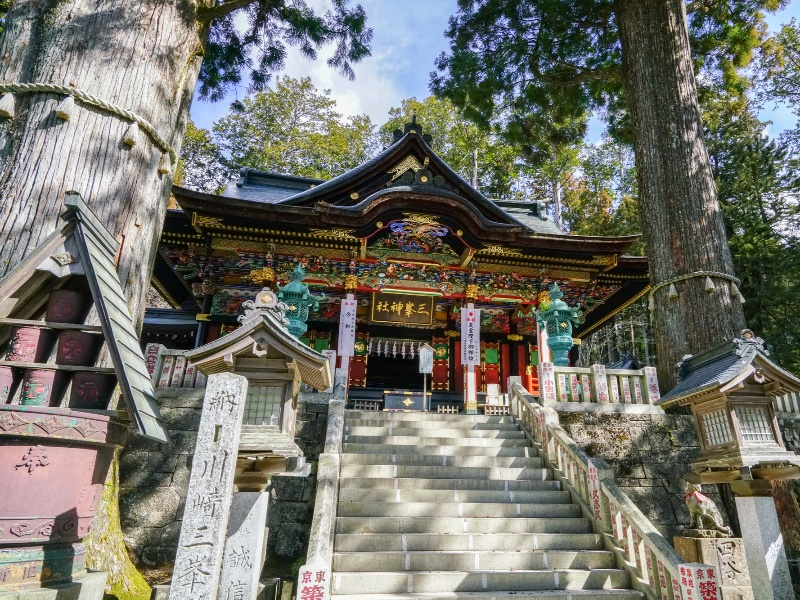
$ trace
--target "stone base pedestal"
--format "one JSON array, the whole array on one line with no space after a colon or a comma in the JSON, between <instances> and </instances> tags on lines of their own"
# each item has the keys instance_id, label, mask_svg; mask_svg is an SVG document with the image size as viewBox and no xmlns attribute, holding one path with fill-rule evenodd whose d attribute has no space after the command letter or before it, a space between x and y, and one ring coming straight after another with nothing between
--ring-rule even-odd
<instances>
[{"instance_id":1,"label":"stone base pedestal","mask_svg":"<svg viewBox=\"0 0 800 600\"><path fill-rule=\"evenodd\" d=\"M754 600L754 595L751 583L742 539L736 538L692 538L676 536L673 540L676 551L688 562L699 563L714 566L716 570L721 593L722 600Z\"/></svg>"},{"instance_id":2,"label":"stone base pedestal","mask_svg":"<svg viewBox=\"0 0 800 600\"><path fill-rule=\"evenodd\" d=\"M0 600L103 600L107 577L107 572L92 572L86 574L80 581L44 587L21 590L6 591L0 590Z\"/></svg>"},{"instance_id":3,"label":"stone base pedestal","mask_svg":"<svg viewBox=\"0 0 800 600\"><path fill-rule=\"evenodd\" d=\"M739 490L735 485L740 482L732 483L744 544L753 588L759 591L759 600L794 600L795 596L790 577L783 539L779 525L774 500L771 496L743 495L748 491L743 484Z\"/></svg>"}]
</instances>

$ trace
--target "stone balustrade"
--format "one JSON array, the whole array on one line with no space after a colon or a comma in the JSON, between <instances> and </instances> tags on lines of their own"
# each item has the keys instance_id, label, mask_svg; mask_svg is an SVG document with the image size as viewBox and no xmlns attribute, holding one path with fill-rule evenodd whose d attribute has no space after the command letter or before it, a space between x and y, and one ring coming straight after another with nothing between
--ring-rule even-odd
<instances>
[{"instance_id":1,"label":"stone balustrade","mask_svg":"<svg viewBox=\"0 0 800 600\"><path fill-rule=\"evenodd\" d=\"M182 350L168 349L160 344L147 344L145 351L145 362L152 379L153 386L157 388L206 388L206 376L195 368L186 357L188 350Z\"/></svg>"},{"instance_id":2,"label":"stone balustrade","mask_svg":"<svg viewBox=\"0 0 800 600\"><path fill-rule=\"evenodd\" d=\"M789 393L782 396L776 396L773 403L776 413L791 413L800 414L800 394L792 392L794 393Z\"/></svg>"},{"instance_id":3,"label":"stone balustrade","mask_svg":"<svg viewBox=\"0 0 800 600\"><path fill-rule=\"evenodd\" d=\"M346 373L341 369L336 371L333 395L328 410L328 419L324 451L319 457L317 472L317 488L314 513L311 528L308 548L307 563L321 566L327 573L331 572L339 484L340 458L344 428L344 418L346 395Z\"/></svg>"},{"instance_id":4,"label":"stone balustrade","mask_svg":"<svg viewBox=\"0 0 800 600\"><path fill-rule=\"evenodd\" d=\"M540 398L543 405L548 406L558 403L575 403L601 405L648 405L653 406L661 399L655 367L645 367L641 370L623 369L609 369L602 365L597 364L590 367L560 367L544 361L538 366Z\"/></svg>"},{"instance_id":5,"label":"stone balustrade","mask_svg":"<svg viewBox=\"0 0 800 600\"><path fill-rule=\"evenodd\" d=\"M560 426L558 414L554 409L538 404L522 385L518 378L511 377L509 383L510 400L512 413L533 441L540 447L542 457L554 470L556 476L581 504L585 516L593 520L596 531L603 534L607 548L614 552L620 565L630 573L634 587L650 598L676 600L689 597L685 592L698 590L701 583L708 592L708 587L718 588L717 576L714 566L686 563L656 528L617 485L612 471L603 460L590 458ZM558 369L565 374L574 373L573 369ZM716 597L697 594L697 598ZM702 576L702 581L697 577L698 571Z\"/></svg>"}]
</instances>

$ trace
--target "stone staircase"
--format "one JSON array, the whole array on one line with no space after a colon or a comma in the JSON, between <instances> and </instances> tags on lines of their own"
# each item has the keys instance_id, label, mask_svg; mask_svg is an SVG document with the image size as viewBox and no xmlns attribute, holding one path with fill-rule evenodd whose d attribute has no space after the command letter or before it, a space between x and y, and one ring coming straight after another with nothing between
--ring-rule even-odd
<instances>
[{"instance_id":1,"label":"stone staircase","mask_svg":"<svg viewBox=\"0 0 800 600\"><path fill-rule=\"evenodd\" d=\"M465 598L493 600L533 597L555 600L628 600L644 596L630 589L630 575L620 569L576 504L553 477L512 417L346 411L342 451L338 508L335 528L332 595L336 600Z\"/></svg>"}]
</instances>

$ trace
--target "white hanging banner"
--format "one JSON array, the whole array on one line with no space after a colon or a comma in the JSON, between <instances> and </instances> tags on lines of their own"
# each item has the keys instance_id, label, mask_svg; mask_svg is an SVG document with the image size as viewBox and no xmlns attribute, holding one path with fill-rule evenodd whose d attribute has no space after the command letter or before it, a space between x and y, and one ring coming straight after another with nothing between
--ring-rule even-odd
<instances>
[{"instance_id":1,"label":"white hanging banner","mask_svg":"<svg viewBox=\"0 0 800 600\"><path fill-rule=\"evenodd\" d=\"M338 355L342 357L352 357L354 354L354 345L356 329L356 318L357 302L352 294L348 294L346 298L342 299L341 304L338 339Z\"/></svg>"},{"instance_id":2,"label":"white hanging banner","mask_svg":"<svg viewBox=\"0 0 800 600\"><path fill-rule=\"evenodd\" d=\"M461 319L461 360L462 364L471 366L480 365L480 309L476 309L470 306L462 308Z\"/></svg>"}]
</instances>

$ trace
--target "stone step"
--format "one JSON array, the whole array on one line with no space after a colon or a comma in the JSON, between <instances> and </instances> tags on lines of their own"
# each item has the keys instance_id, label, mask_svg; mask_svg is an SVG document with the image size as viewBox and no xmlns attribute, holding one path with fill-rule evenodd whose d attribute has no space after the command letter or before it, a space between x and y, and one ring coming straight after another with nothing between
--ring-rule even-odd
<instances>
[{"instance_id":1,"label":"stone step","mask_svg":"<svg viewBox=\"0 0 800 600\"><path fill-rule=\"evenodd\" d=\"M475 490L498 491L554 491L561 490L561 483L553 480L495 480L438 478L399 478L350 477L340 480L340 489L409 489L432 490Z\"/></svg>"},{"instance_id":2,"label":"stone step","mask_svg":"<svg viewBox=\"0 0 800 600\"><path fill-rule=\"evenodd\" d=\"M552 518L580 517L580 507L575 504L497 504L487 503L399 502L378 503L372 502L340 502L337 514L341 517L411 517L436 514L438 518L457 517L476 518L495 517Z\"/></svg>"},{"instance_id":3,"label":"stone step","mask_svg":"<svg viewBox=\"0 0 800 600\"><path fill-rule=\"evenodd\" d=\"M417 454L368 454L364 453L356 454L343 454L341 458L341 465L362 464L383 465L390 464L424 466L446 466L496 468L501 467L505 468L512 467L541 467L543 460L538 457L510 457L484 456L476 455L472 456L427 454L423 452Z\"/></svg>"},{"instance_id":4,"label":"stone step","mask_svg":"<svg viewBox=\"0 0 800 600\"><path fill-rule=\"evenodd\" d=\"M482 430L445 428L421 428L401 427L389 425L380 427L362 426L345 426L344 435L350 438L361 436L371 436L429 438L452 438L460 441L469 438L510 439L526 440L526 434L518 429L501 430L495 429Z\"/></svg>"},{"instance_id":5,"label":"stone step","mask_svg":"<svg viewBox=\"0 0 800 600\"><path fill-rule=\"evenodd\" d=\"M509 447L495 446L487 447L483 446L431 445L421 444L417 445L401 444L351 443L344 443L342 451L345 455L352 454L419 454L429 456L439 455L480 456L533 457L539 455L533 447L516 445Z\"/></svg>"},{"instance_id":6,"label":"stone step","mask_svg":"<svg viewBox=\"0 0 800 600\"><path fill-rule=\"evenodd\" d=\"M574 517L566 518L534 518L520 517L512 518L496 517L474 518L438 517L337 517L335 533L344 534L367 533L409 534L422 533L454 534L473 533L559 533L563 534L578 533L590 533L591 529L587 519Z\"/></svg>"},{"instance_id":7,"label":"stone step","mask_svg":"<svg viewBox=\"0 0 800 600\"><path fill-rule=\"evenodd\" d=\"M359 571L363 572L380 571L469 571L482 570L493 571L563 569L614 569L616 566L613 554L608 551L481 551L389 551L368 553L356 552L335 552L333 560L333 571Z\"/></svg>"},{"instance_id":8,"label":"stone step","mask_svg":"<svg viewBox=\"0 0 800 600\"><path fill-rule=\"evenodd\" d=\"M569 569L550 570L488 571L490 570L441 572L433 571L384 572L371 572L368 576L360 572L336 572L333 577L332 594L375 594L465 592L549 590L613 589L626 588L631 582L626 572L614 569L575 570Z\"/></svg>"},{"instance_id":9,"label":"stone step","mask_svg":"<svg viewBox=\"0 0 800 600\"><path fill-rule=\"evenodd\" d=\"M504 424L516 422L513 416L496 416L476 415L454 414L445 414L418 412L397 412L365 411L347 410L345 413L345 422L348 423L352 420L359 420L364 419L369 420L392 421L410 421L462 423L462 422Z\"/></svg>"},{"instance_id":10,"label":"stone step","mask_svg":"<svg viewBox=\"0 0 800 600\"><path fill-rule=\"evenodd\" d=\"M358 477L393 478L413 478L428 479L432 478L465 479L522 480L545 480L553 478L550 469L534 467L492 468L468 467L396 465L351 465L340 466L340 478Z\"/></svg>"},{"instance_id":11,"label":"stone step","mask_svg":"<svg viewBox=\"0 0 800 600\"><path fill-rule=\"evenodd\" d=\"M541 533L437 534L433 533L401 534L359 533L357 534L336 534L335 539L335 547L338 552L346 552L421 551L503 551L510 552L536 550L561 550L566 551L589 550L603 550L602 536L594 533L553 534Z\"/></svg>"},{"instance_id":12,"label":"stone step","mask_svg":"<svg viewBox=\"0 0 800 600\"><path fill-rule=\"evenodd\" d=\"M528 504L532 503L543 504L571 504L571 497L568 491L544 491L464 490L433 490L414 488L407 489L376 489L342 488L339 493L339 502L378 503L391 503L395 502L406 503L426 502L443 503L478 503L511 504L517 503Z\"/></svg>"},{"instance_id":13,"label":"stone step","mask_svg":"<svg viewBox=\"0 0 800 600\"><path fill-rule=\"evenodd\" d=\"M355 443L357 444L402 445L421 446L425 445L446 446L511 447L525 447L529 444L525 438L467 438L445 437L427 437L396 435L351 435L344 433L343 442L347 444Z\"/></svg>"},{"instance_id":14,"label":"stone step","mask_svg":"<svg viewBox=\"0 0 800 600\"><path fill-rule=\"evenodd\" d=\"M645 597L642 593L628 590L586 590L552 591L547 590L533 591L519 591L465 592L409 593L387 594L369 594L365 595L357 594L331 595L338 600L516 600L528 598L554 600L639 600Z\"/></svg>"},{"instance_id":15,"label":"stone step","mask_svg":"<svg viewBox=\"0 0 800 600\"><path fill-rule=\"evenodd\" d=\"M347 419L345 425L348 427L383 427L410 428L423 430L438 429L481 430L496 430L519 431L519 425L513 421L505 423L474 422L466 420L439 421L434 419L422 421L418 420L409 421L395 420L387 420L367 418L359 419Z\"/></svg>"}]
</instances>

